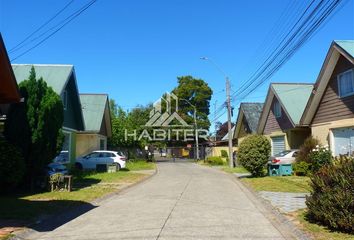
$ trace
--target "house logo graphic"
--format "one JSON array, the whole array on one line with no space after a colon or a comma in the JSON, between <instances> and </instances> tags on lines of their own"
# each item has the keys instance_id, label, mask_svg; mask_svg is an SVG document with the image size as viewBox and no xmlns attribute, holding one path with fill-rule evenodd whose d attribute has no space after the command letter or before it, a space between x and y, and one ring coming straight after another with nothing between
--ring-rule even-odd
<instances>
[{"instance_id":1,"label":"house logo graphic","mask_svg":"<svg viewBox=\"0 0 354 240\"><path fill-rule=\"evenodd\" d=\"M191 127L191 125L188 125L178 114L178 98L175 94L167 92L167 93L153 104L153 108L150 112L150 117L149 121L144 125L147 127L181 127L179 126L187 127ZM164 103L166 107L163 109L163 105ZM172 109L173 105L174 107L173 112ZM178 123L180 124L175 124Z\"/></svg>"}]
</instances>

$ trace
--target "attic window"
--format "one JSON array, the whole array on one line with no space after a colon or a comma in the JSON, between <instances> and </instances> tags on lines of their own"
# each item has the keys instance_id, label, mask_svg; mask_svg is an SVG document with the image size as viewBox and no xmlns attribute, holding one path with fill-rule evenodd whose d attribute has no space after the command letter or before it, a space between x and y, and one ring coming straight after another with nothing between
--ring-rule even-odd
<instances>
[{"instance_id":1,"label":"attic window","mask_svg":"<svg viewBox=\"0 0 354 240\"><path fill-rule=\"evenodd\" d=\"M339 74L337 77L338 84L339 94L340 97L344 97L349 96L354 94L354 69L351 69L349 70Z\"/></svg>"},{"instance_id":2,"label":"attic window","mask_svg":"<svg viewBox=\"0 0 354 240\"><path fill-rule=\"evenodd\" d=\"M67 108L67 90L64 90L63 95L63 105L65 111Z\"/></svg>"},{"instance_id":3,"label":"attic window","mask_svg":"<svg viewBox=\"0 0 354 240\"><path fill-rule=\"evenodd\" d=\"M278 101L274 103L273 110L274 116L277 118L281 117L281 107L279 102Z\"/></svg>"}]
</instances>

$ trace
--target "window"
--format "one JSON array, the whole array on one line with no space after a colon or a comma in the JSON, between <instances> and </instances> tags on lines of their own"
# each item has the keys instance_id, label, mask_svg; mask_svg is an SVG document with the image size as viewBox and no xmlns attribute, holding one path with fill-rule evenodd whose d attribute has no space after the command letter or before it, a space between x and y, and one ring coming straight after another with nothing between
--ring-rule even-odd
<instances>
[{"instance_id":1,"label":"window","mask_svg":"<svg viewBox=\"0 0 354 240\"><path fill-rule=\"evenodd\" d=\"M281 116L281 107L279 102L275 102L273 107L273 111L276 118L282 117Z\"/></svg>"},{"instance_id":2,"label":"window","mask_svg":"<svg viewBox=\"0 0 354 240\"><path fill-rule=\"evenodd\" d=\"M354 94L354 69L353 69L346 71L338 75L337 78L338 83L339 95L341 97L345 97Z\"/></svg>"},{"instance_id":3,"label":"window","mask_svg":"<svg viewBox=\"0 0 354 240\"><path fill-rule=\"evenodd\" d=\"M68 99L67 94L67 90L64 90L63 95L63 106L65 111L67 108L67 97Z\"/></svg>"}]
</instances>

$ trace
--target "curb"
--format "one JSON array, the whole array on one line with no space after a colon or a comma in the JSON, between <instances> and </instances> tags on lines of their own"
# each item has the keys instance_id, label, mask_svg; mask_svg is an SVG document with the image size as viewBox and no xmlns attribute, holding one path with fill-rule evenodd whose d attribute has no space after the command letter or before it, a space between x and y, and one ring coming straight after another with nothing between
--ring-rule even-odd
<instances>
[{"instance_id":1,"label":"curb","mask_svg":"<svg viewBox=\"0 0 354 240\"><path fill-rule=\"evenodd\" d=\"M252 189L244 183L240 181L238 177L232 173L228 173L212 167L198 165L201 167L205 167L222 173L228 175L233 182L241 189L248 198L256 207L271 223L283 236L286 239L311 240L312 238L307 234L301 230L292 222L285 216L281 213L266 200L257 194L257 192Z\"/></svg>"},{"instance_id":2,"label":"curb","mask_svg":"<svg viewBox=\"0 0 354 240\"><path fill-rule=\"evenodd\" d=\"M71 207L67 209L63 212L58 214L54 214L40 220L40 223L37 222L32 224L27 225L24 229L17 231L12 232L13 236L8 239L11 240L25 240L28 236L37 232L37 231L30 228L32 226L49 225L55 223L55 221L69 218L77 213L84 212L88 212L85 210L92 210L87 207L92 205L96 207L113 197L124 194L128 190L140 184L145 183L158 173L158 168L156 164L155 171L151 174L144 177L138 181L131 184L125 186L117 190L102 197L97 198L90 202L75 207Z\"/></svg>"}]
</instances>

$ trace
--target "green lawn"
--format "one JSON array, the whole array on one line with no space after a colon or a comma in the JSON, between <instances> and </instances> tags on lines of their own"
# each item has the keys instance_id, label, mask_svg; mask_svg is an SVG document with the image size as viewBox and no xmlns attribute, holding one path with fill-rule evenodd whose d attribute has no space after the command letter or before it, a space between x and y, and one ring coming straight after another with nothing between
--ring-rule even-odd
<instances>
[{"instance_id":1,"label":"green lawn","mask_svg":"<svg viewBox=\"0 0 354 240\"><path fill-rule=\"evenodd\" d=\"M347 234L339 232L332 231L323 226L319 225L315 223L310 223L306 218L306 210L300 210L296 212L290 216L295 219L295 224L297 224L301 229L309 234L314 238L312 239L321 240L352 240L354 239L354 235Z\"/></svg>"},{"instance_id":2,"label":"green lawn","mask_svg":"<svg viewBox=\"0 0 354 240\"><path fill-rule=\"evenodd\" d=\"M62 191L50 192L34 193L28 194L24 193L15 195L0 196L0 218L3 219L30 220L35 219L39 216L51 214L62 211L68 208L91 202L93 200L118 190L123 186L137 182L144 178L147 175L137 172L132 172L128 170L135 170L154 169L155 164L138 161L127 164L127 168L115 173L100 173L83 171L75 173L73 180L73 191L71 192Z\"/></svg>"},{"instance_id":3,"label":"green lawn","mask_svg":"<svg viewBox=\"0 0 354 240\"><path fill-rule=\"evenodd\" d=\"M292 176L280 176L275 177L265 176L267 177L253 178L254 177L244 178L241 180L256 191L262 191L285 192L292 192L296 193L309 192L311 188L310 188L309 184L310 180L308 177Z\"/></svg>"},{"instance_id":4,"label":"green lawn","mask_svg":"<svg viewBox=\"0 0 354 240\"><path fill-rule=\"evenodd\" d=\"M241 166L239 167L231 168L227 166L220 168L224 171L228 173L249 173L245 168Z\"/></svg>"},{"instance_id":5,"label":"green lawn","mask_svg":"<svg viewBox=\"0 0 354 240\"><path fill-rule=\"evenodd\" d=\"M155 169L156 165L156 164L151 162L147 162L144 160L131 160L133 161L128 161L125 167L131 171L146 170L150 170Z\"/></svg>"}]
</instances>

